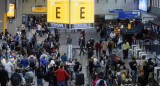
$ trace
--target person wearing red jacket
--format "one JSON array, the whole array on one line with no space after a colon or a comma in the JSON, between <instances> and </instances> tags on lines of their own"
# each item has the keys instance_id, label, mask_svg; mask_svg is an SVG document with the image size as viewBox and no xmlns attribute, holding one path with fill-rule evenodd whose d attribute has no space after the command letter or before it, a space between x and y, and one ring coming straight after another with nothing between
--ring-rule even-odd
<instances>
[{"instance_id":1,"label":"person wearing red jacket","mask_svg":"<svg viewBox=\"0 0 160 86\"><path fill-rule=\"evenodd\" d=\"M100 42L97 42L95 46L96 52L96 56L98 57L100 53L101 47L101 46Z\"/></svg>"},{"instance_id":2,"label":"person wearing red jacket","mask_svg":"<svg viewBox=\"0 0 160 86\"><path fill-rule=\"evenodd\" d=\"M66 86L66 82L64 81L66 81L66 77L68 77L69 79L70 75L63 69L63 66L60 66L60 68L54 72L57 78L57 80L58 86Z\"/></svg>"}]
</instances>

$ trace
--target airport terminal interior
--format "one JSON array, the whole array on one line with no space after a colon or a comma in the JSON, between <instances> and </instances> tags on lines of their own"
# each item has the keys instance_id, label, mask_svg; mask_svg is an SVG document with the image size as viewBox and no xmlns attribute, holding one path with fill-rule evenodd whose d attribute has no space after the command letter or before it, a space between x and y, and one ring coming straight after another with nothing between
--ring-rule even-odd
<instances>
[{"instance_id":1,"label":"airport terminal interior","mask_svg":"<svg viewBox=\"0 0 160 86\"><path fill-rule=\"evenodd\" d=\"M0 86L160 86L160 14L160 0L0 0Z\"/></svg>"}]
</instances>

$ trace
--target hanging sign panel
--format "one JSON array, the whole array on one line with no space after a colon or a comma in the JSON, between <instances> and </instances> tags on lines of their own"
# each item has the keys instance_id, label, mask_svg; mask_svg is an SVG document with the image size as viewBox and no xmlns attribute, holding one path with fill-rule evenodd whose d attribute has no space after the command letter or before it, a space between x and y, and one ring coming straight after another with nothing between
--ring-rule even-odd
<instances>
[{"instance_id":1,"label":"hanging sign panel","mask_svg":"<svg viewBox=\"0 0 160 86\"><path fill-rule=\"evenodd\" d=\"M66 28L75 29L88 28L92 28L94 23L94 0L48 0L47 5L47 22L50 22L51 23L51 27L58 28ZM70 23L70 28L69 26Z\"/></svg>"},{"instance_id":2,"label":"hanging sign panel","mask_svg":"<svg viewBox=\"0 0 160 86\"><path fill-rule=\"evenodd\" d=\"M47 22L57 23L68 24L69 24L69 0L48 0L47 3Z\"/></svg>"}]
</instances>

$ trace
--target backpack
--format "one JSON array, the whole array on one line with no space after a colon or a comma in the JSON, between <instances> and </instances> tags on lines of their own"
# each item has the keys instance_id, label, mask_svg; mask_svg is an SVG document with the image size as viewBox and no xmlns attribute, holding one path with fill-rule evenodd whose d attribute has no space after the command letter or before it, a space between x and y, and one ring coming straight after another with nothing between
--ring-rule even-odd
<instances>
[{"instance_id":1,"label":"backpack","mask_svg":"<svg viewBox=\"0 0 160 86\"><path fill-rule=\"evenodd\" d=\"M20 81L18 73L14 73L11 78L11 84L14 85L19 85L21 81Z\"/></svg>"},{"instance_id":2,"label":"backpack","mask_svg":"<svg viewBox=\"0 0 160 86\"><path fill-rule=\"evenodd\" d=\"M29 60L30 64L30 67L34 67L35 64L33 56L32 58L31 56Z\"/></svg>"},{"instance_id":3,"label":"backpack","mask_svg":"<svg viewBox=\"0 0 160 86\"><path fill-rule=\"evenodd\" d=\"M7 46L5 43L2 43L2 49L6 49L6 45Z\"/></svg>"},{"instance_id":4,"label":"backpack","mask_svg":"<svg viewBox=\"0 0 160 86\"><path fill-rule=\"evenodd\" d=\"M112 48L112 43L109 42L108 44L108 48Z\"/></svg>"},{"instance_id":5,"label":"backpack","mask_svg":"<svg viewBox=\"0 0 160 86\"><path fill-rule=\"evenodd\" d=\"M104 80L103 79L101 80L100 81L98 85L99 86L104 86L105 84L104 85Z\"/></svg>"},{"instance_id":6,"label":"backpack","mask_svg":"<svg viewBox=\"0 0 160 86\"><path fill-rule=\"evenodd\" d=\"M34 36L32 39L32 42L36 42L36 38Z\"/></svg>"},{"instance_id":7,"label":"backpack","mask_svg":"<svg viewBox=\"0 0 160 86\"><path fill-rule=\"evenodd\" d=\"M46 82L49 82L50 77L49 76L49 72L47 72L43 75L45 76L43 77Z\"/></svg>"}]
</instances>

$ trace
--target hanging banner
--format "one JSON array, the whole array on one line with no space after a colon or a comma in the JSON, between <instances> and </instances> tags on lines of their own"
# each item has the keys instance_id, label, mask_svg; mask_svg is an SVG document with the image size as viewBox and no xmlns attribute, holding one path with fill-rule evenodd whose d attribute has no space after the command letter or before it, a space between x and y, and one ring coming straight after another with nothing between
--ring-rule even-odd
<instances>
[{"instance_id":1,"label":"hanging banner","mask_svg":"<svg viewBox=\"0 0 160 86\"><path fill-rule=\"evenodd\" d=\"M50 22L51 23L51 27L58 28L65 28L76 29L93 28L94 24L94 0L48 0L47 5L47 22Z\"/></svg>"},{"instance_id":2,"label":"hanging banner","mask_svg":"<svg viewBox=\"0 0 160 86\"><path fill-rule=\"evenodd\" d=\"M9 9L7 13L7 17L12 17L10 18L15 17L15 4L9 4Z\"/></svg>"},{"instance_id":3,"label":"hanging banner","mask_svg":"<svg viewBox=\"0 0 160 86\"><path fill-rule=\"evenodd\" d=\"M47 3L47 22L55 23L68 24L69 24L69 0L48 0Z\"/></svg>"}]
</instances>

